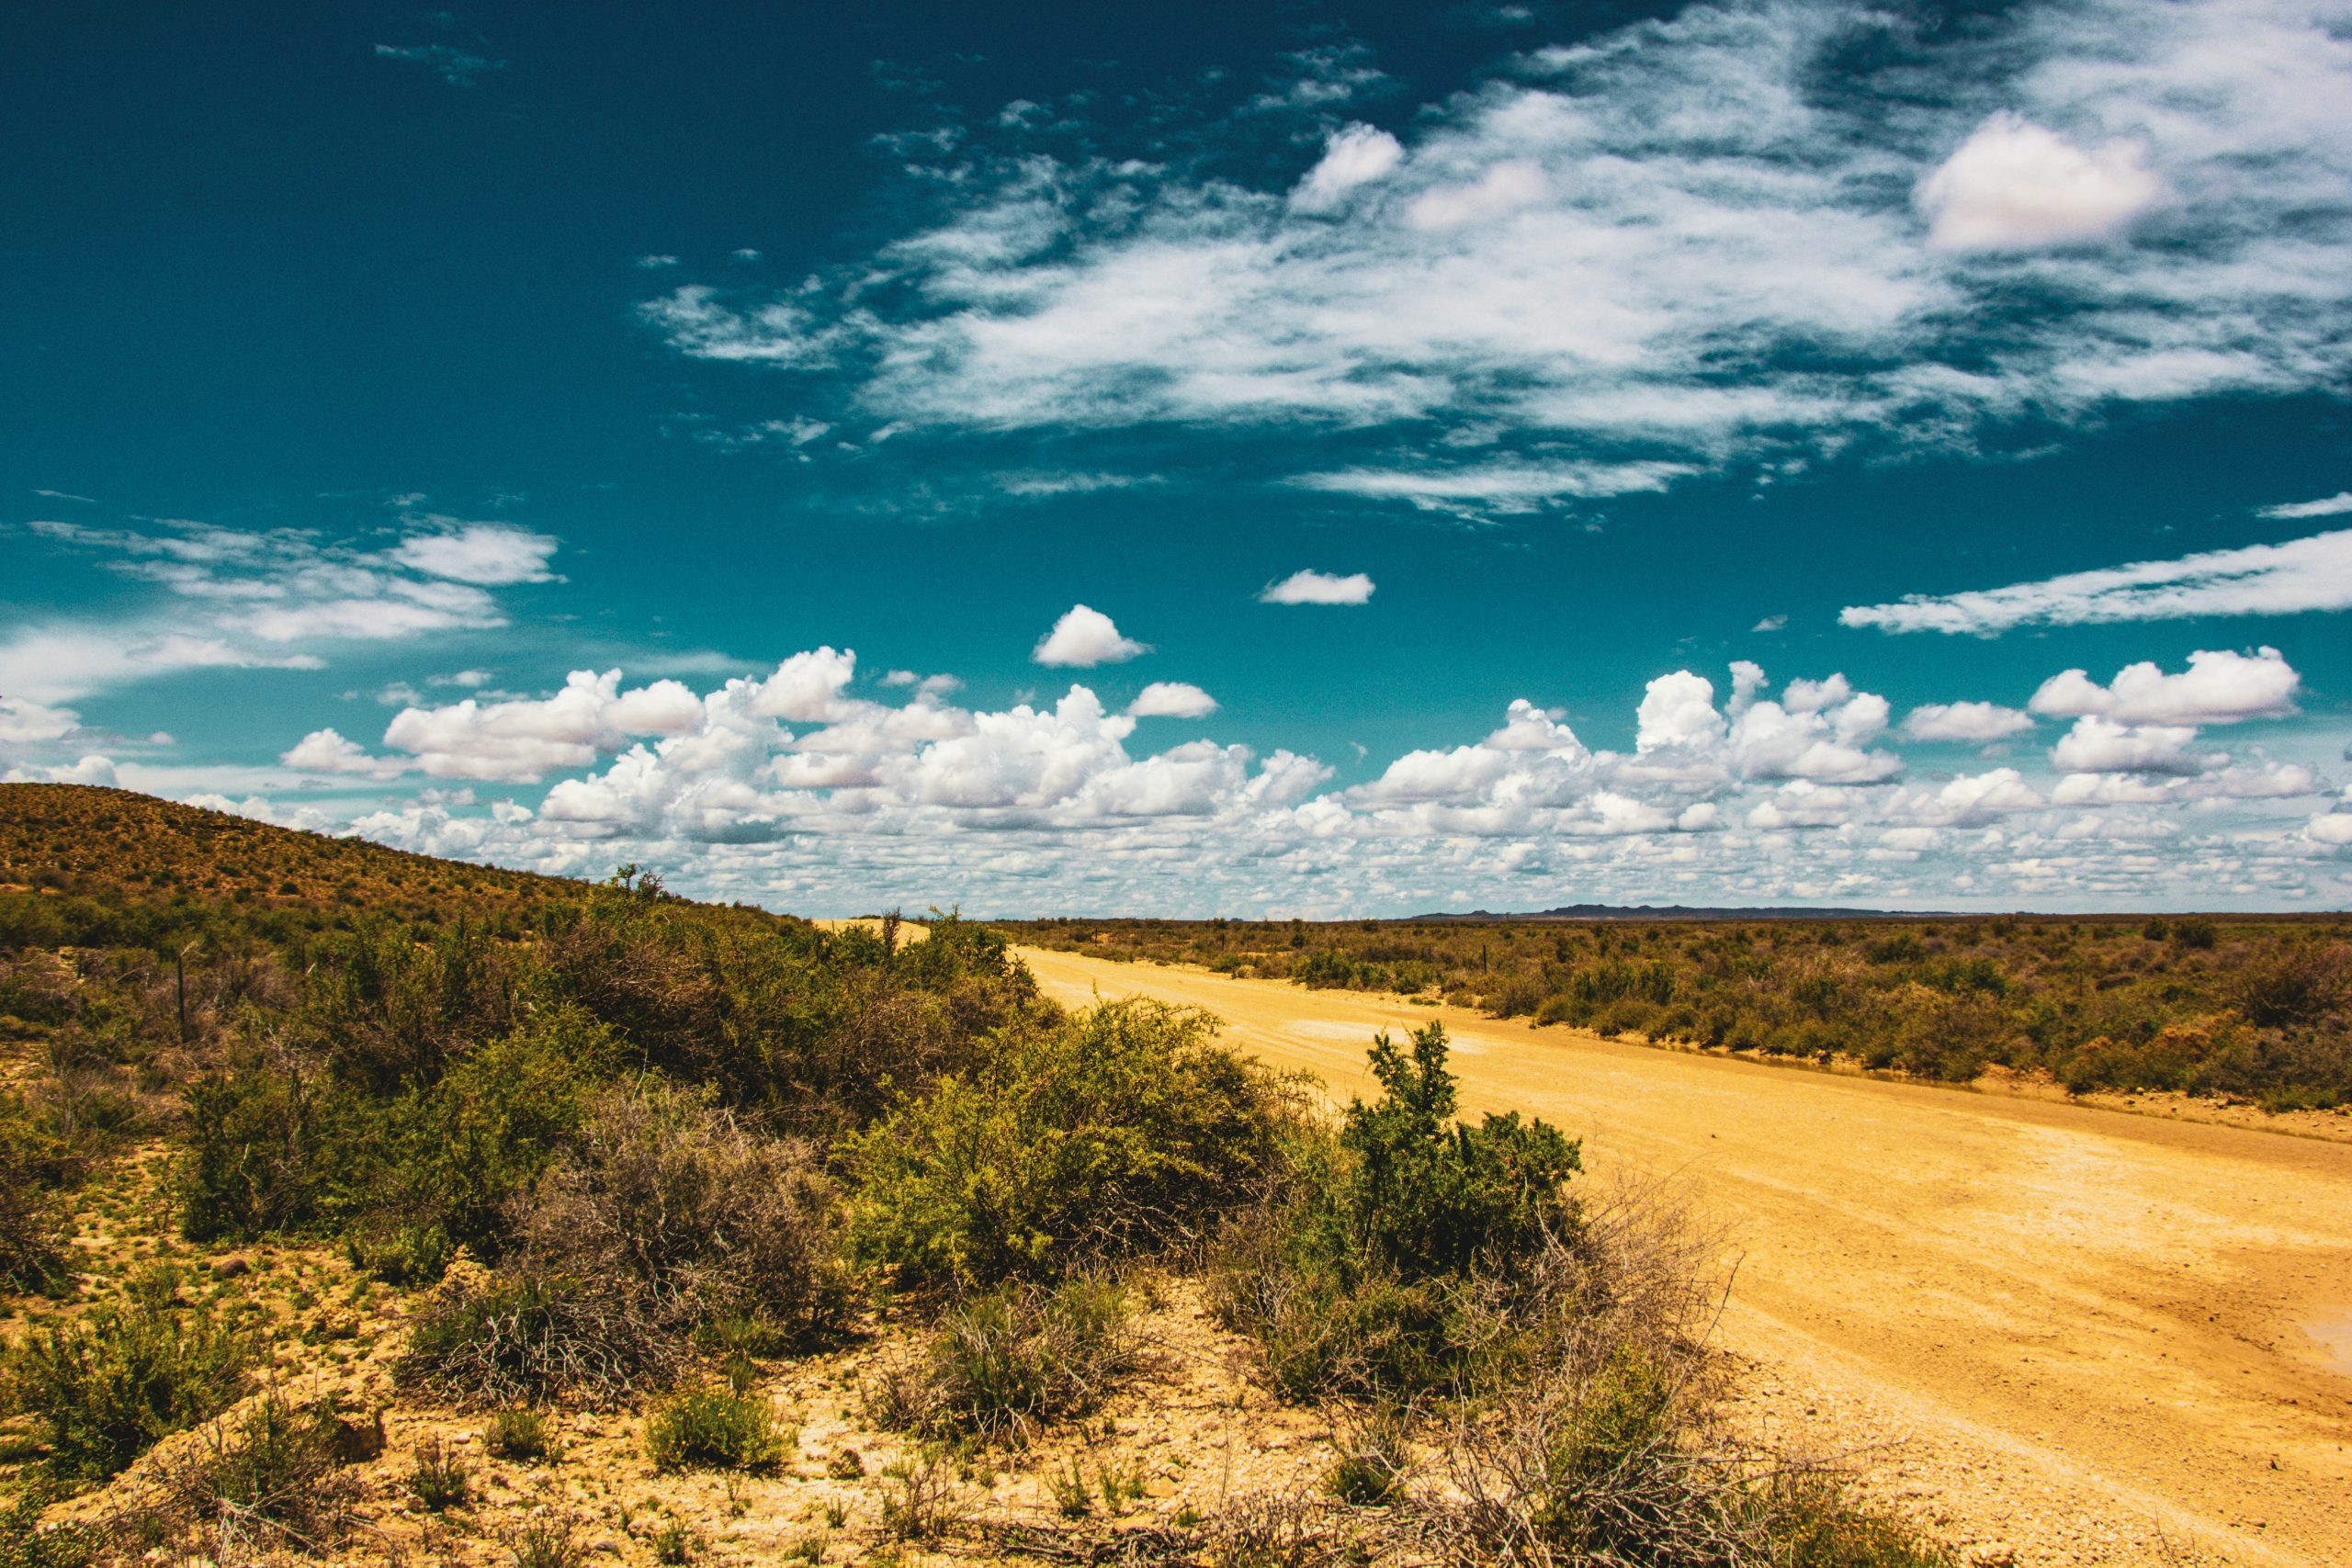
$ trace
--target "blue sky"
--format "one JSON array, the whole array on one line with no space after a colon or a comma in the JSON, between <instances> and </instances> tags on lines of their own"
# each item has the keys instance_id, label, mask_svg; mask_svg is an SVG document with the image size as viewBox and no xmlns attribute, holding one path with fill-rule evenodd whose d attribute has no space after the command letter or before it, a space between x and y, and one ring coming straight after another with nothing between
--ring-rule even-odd
<instances>
[{"instance_id":1,"label":"blue sky","mask_svg":"<svg viewBox=\"0 0 2352 1568\"><path fill-rule=\"evenodd\" d=\"M1884 8L1839 6L232 6L123 14L36 1L0 15L0 774L104 782L437 852L585 874L639 860L688 889L820 915L935 903L992 913L1374 914L1600 900L2050 908L2352 906L2352 4L2230 0Z\"/></svg>"}]
</instances>

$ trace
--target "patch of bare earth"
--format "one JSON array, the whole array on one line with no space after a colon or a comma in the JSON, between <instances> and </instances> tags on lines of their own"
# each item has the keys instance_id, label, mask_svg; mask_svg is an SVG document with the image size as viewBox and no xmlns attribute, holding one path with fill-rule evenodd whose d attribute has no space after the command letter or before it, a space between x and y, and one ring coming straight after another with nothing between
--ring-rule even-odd
<instances>
[{"instance_id":1,"label":"patch of bare earth","mask_svg":"<svg viewBox=\"0 0 2352 1568\"><path fill-rule=\"evenodd\" d=\"M410 1299L358 1279L330 1251L271 1247L227 1254L225 1280L197 1266L187 1292L268 1324L267 1389L300 1401L333 1396L361 1427L380 1416L381 1451L347 1467L339 1480L351 1499L348 1530L324 1557L348 1563L510 1565L526 1529L560 1530L589 1563L656 1564L667 1534L702 1563L1034 1561L1081 1556L1125 1539L1188 1540L1204 1521L1266 1497L1316 1499L1335 1456L1329 1426L1314 1413L1280 1404L1252 1381L1250 1346L1210 1321L1198 1282L1178 1279L1138 1287L1139 1367L1093 1415L1013 1440L939 1445L880 1428L869 1418L862 1391L879 1367L914 1353L920 1325L892 1322L837 1351L764 1364L752 1392L767 1401L788 1440L785 1462L767 1472L657 1471L648 1455L643 1410L554 1412L555 1458L528 1463L492 1453L486 1413L413 1404L393 1382ZM121 1520L150 1505L220 1429L232 1428L260 1392L204 1427L167 1438L112 1483L52 1506L51 1522ZM467 1502L435 1513L423 1506L412 1479L428 1454L452 1459L466 1472ZM932 1528L910 1538L893 1519L913 1472L937 1488Z\"/></svg>"}]
</instances>

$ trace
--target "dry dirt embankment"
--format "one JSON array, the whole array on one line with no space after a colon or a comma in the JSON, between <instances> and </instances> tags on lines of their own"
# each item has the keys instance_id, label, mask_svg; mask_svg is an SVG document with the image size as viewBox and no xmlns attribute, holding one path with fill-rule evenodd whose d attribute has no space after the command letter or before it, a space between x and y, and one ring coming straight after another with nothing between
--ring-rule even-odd
<instances>
[{"instance_id":1,"label":"dry dirt embankment","mask_svg":"<svg viewBox=\"0 0 2352 1568\"><path fill-rule=\"evenodd\" d=\"M2161 1560L2164 1541L2246 1564L2352 1564L2352 1145L1662 1051L1399 1000L1024 948L1023 957L1057 1000L1141 994L1209 1008L1226 1019L1231 1037L1275 1066L1311 1070L1341 1097L1367 1086L1363 1048L1371 1032L1442 1018L1453 1037L1464 1109L1530 1111L1584 1138L1594 1168L1685 1173L1700 1186L1743 1257L1721 1336L1728 1348L1762 1364L1773 1419L1793 1422L1821 1445L1901 1439L1877 1461L1882 1487L1988 1562L2132 1562Z\"/></svg>"}]
</instances>

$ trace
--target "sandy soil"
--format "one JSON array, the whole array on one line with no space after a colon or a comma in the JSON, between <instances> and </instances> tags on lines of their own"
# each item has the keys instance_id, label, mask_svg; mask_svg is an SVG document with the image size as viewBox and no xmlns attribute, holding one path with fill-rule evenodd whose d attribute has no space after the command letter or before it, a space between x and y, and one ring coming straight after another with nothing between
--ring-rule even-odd
<instances>
[{"instance_id":1,"label":"sandy soil","mask_svg":"<svg viewBox=\"0 0 2352 1568\"><path fill-rule=\"evenodd\" d=\"M1363 1048L1371 1032L1442 1018L1454 1040L1465 1110L1528 1110L1583 1137L1592 1169L1679 1174L1701 1188L1741 1258L1721 1338L1757 1365L1756 1417L1815 1446L1861 1450L1878 1489L1988 1564L2207 1560L2258 1564L2352 1564L2352 1145L1669 1052L1383 998L1023 949L1045 991L1068 1003L1136 994L1204 1006L1226 1019L1232 1037L1274 1066L1314 1072L1341 1096L1366 1088Z\"/></svg>"},{"instance_id":2,"label":"sandy soil","mask_svg":"<svg viewBox=\"0 0 2352 1568\"><path fill-rule=\"evenodd\" d=\"M879 936L886 922L879 917L851 918L814 919L808 922L821 930L835 932L854 928L868 931ZM902 919L899 928L899 945L927 939L930 933L928 927L909 919Z\"/></svg>"}]
</instances>

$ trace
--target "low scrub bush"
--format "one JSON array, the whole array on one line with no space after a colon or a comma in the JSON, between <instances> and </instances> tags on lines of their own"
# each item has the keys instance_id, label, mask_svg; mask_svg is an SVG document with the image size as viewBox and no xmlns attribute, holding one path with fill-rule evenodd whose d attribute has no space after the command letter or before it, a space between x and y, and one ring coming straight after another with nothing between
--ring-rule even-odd
<instances>
[{"instance_id":1,"label":"low scrub bush","mask_svg":"<svg viewBox=\"0 0 2352 1568\"><path fill-rule=\"evenodd\" d=\"M0 1292L49 1292L62 1283L68 1273L63 1219L54 1197L35 1182L0 1150Z\"/></svg>"},{"instance_id":2,"label":"low scrub bush","mask_svg":"<svg viewBox=\"0 0 2352 1568\"><path fill-rule=\"evenodd\" d=\"M988 1041L982 1063L968 1075L952 1075L845 1145L845 1161L854 1179L849 1211L851 1240L862 1259L892 1265L910 1282L983 1287L1011 1278L1051 1279L1078 1263L1184 1242L1251 1197L1268 1172L1291 1100L1277 1082L1214 1039L1215 1022L1205 1013L1145 1001L1123 1001L1063 1019L1001 1031Z\"/></svg>"},{"instance_id":3,"label":"low scrub bush","mask_svg":"<svg viewBox=\"0 0 2352 1568\"><path fill-rule=\"evenodd\" d=\"M42 1515L51 1496L41 1487L19 1483L14 1499L0 1514L0 1568L94 1568L106 1559L110 1543L106 1531L94 1525L69 1522L44 1526Z\"/></svg>"},{"instance_id":4,"label":"low scrub bush","mask_svg":"<svg viewBox=\"0 0 2352 1568\"><path fill-rule=\"evenodd\" d=\"M1411 993L1434 986L1451 1000L1504 1014L1774 1056L1857 1059L1871 1067L1961 1082L1996 1067L2050 1074L2090 1087L2241 1096L2278 1109L2352 1103L2352 926L2342 916L2213 918L2194 915L2154 919L1962 918L1926 922L1875 920L1336 922L1041 921L1019 929L1024 940L1120 959L1194 962L1234 972ZM2184 1067L2177 1053L2135 1050L2163 1033L2214 1029L2227 1014L2239 1044ZM2069 1064L2102 1042L2095 1075Z\"/></svg>"},{"instance_id":5,"label":"low scrub bush","mask_svg":"<svg viewBox=\"0 0 2352 1568\"><path fill-rule=\"evenodd\" d=\"M1751 1504L1769 1546L1770 1562L1792 1568L1959 1568L1957 1556L1904 1522L1860 1506L1834 1473L1801 1468L1777 1472L1755 1488Z\"/></svg>"},{"instance_id":6,"label":"low scrub bush","mask_svg":"<svg viewBox=\"0 0 2352 1568\"><path fill-rule=\"evenodd\" d=\"M224 1409L243 1392L252 1348L233 1328L203 1310L174 1311L149 1296L101 1307L85 1319L33 1328L6 1359L14 1405L35 1417L42 1431L51 1472L62 1479L95 1483L115 1475L163 1437L192 1427Z\"/></svg>"},{"instance_id":7,"label":"low scrub bush","mask_svg":"<svg viewBox=\"0 0 2352 1568\"><path fill-rule=\"evenodd\" d=\"M470 1472L460 1457L448 1451L437 1438L420 1448L408 1479L409 1490L422 1507L435 1514L466 1504L470 1491Z\"/></svg>"},{"instance_id":8,"label":"low scrub bush","mask_svg":"<svg viewBox=\"0 0 2352 1568\"><path fill-rule=\"evenodd\" d=\"M966 1299L944 1313L922 1359L887 1373L869 1402L890 1424L935 1436L967 1433L1023 1436L1041 1426L1090 1412L1134 1365L1135 1351L1125 1292L1114 1283L1075 1277L1051 1288L1013 1283Z\"/></svg>"},{"instance_id":9,"label":"low scrub bush","mask_svg":"<svg viewBox=\"0 0 2352 1568\"><path fill-rule=\"evenodd\" d=\"M346 1438L349 1427L336 1404L328 1399L298 1402L273 1389L254 1401L240 1416L208 1434L204 1442L164 1477L171 1513L194 1524L216 1548L213 1557L265 1553L288 1548L315 1557L342 1537L356 1490L343 1468L352 1456Z\"/></svg>"},{"instance_id":10,"label":"low scrub bush","mask_svg":"<svg viewBox=\"0 0 2352 1568\"><path fill-rule=\"evenodd\" d=\"M887 1466L882 1474L881 1522L888 1532L901 1540L932 1541L942 1538L970 1511L969 1500L956 1481L954 1463L940 1444L925 1443Z\"/></svg>"},{"instance_id":11,"label":"low scrub bush","mask_svg":"<svg viewBox=\"0 0 2352 1568\"><path fill-rule=\"evenodd\" d=\"M782 1463L789 1447L790 1436L777 1427L772 1408L764 1398L723 1386L702 1386L679 1391L653 1408L647 1427L647 1450L657 1470L667 1472L686 1468L756 1471L771 1470Z\"/></svg>"},{"instance_id":12,"label":"low scrub bush","mask_svg":"<svg viewBox=\"0 0 2352 1568\"><path fill-rule=\"evenodd\" d=\"M509 1249L516 1203L580 1133L600 1078L616 1061L617 1048L604 1027L576 1008L561 1007L536 1016L524 1027L463 1053L431 1088L413 1091L386 1109L381 1148L371 1156L379 1168L353 1222L356 1249L378 1273L396 1282L435 1279L459 1247L494 1261Z\"/></svg>"},{"instance_id":13,"label":"low scrub bush","mask_svg":"<svg viewBox=\"0 0 2352 1568\"><path fill-rule=\"evenodd\" d=\"M477 1406L571 1400L591 1404L613 1404L643 1381L663 1377L678 1364L679 1348L646 1318L633 1296L568 1275L490 1270L456 1265L416 1309L406 1350L395 1369L399 1381L451 1403Z\"/></svg>"},{"instance_id":14,"label":"low scrub bush","mask_svg":"<svg viewBox=\"0 0 2352 1568\"><path fill-rule=\"evenodd\" d=\"M649 1543L656 1563L667 1565L684 1564L691 1561L694 1550L694 1538L684 1523L671 1519L654 1531Z\"/></svg>"},{"instance_id":15,"label":"low scrub bush","mask_svg":"<svg viewBox=\"0 0 2352 1568\"><path fill-rule=\"evenodd\" d=\"M250 1059L232 1065L190 1085L185 1093L184 1152L174 1173L181 1229L189 1241L236 1241L317 1225L367 1183L369 1153L379 1138L370 1107L321 1073L289 1061Z\"/></svg>"},{"instance_id":16,"label":"low scrub bush","mask_svg":"<svg viewBox=\"0 0 2352 1568\"><path fill-rule=\"evenodd\" d=\"M560 1446L554 1420L546 1412L524 1405L496 1412L483 1432L484 1449L493 1457L521 1463L552 1462L560 1458Z\"/></svg>"},{"instance_id":17,"label":"low scrub bush","mask_svg":"<svg viewBox=\"0 0 2352 1568\"><path fill-rule=\"evenodd\" d=\"M1327 1488L1341 1501L1355 1506L1374 1506L1387 1502L1396 1495L1411 1471L1410 1429L1407 1414L1393 1406L1374 1405L1360 1412L1340 1412L1334 1423L1339 1457L1324 1479Z\"/></svg>"},{"instance_id":18,"label":"low scrub bush","mask_svg":"<svg viewBox=\"0 0 2352 1568\"><path fill-rule=\"evenodd\" d=\"M581 1568L592 1559L591 1548L571 1515L552 1512L534 1515L504 1532L503 1539L515 1568Z\"/></svg>"},{"instance_id":19,"label":"low scrub bush","mask_svg":"<svg viewBox=\"0 0 2352 1568\"><path fill-rule=\"evenodd\" d=\"M1408 1053L1383 1033L1369 1053L1383 1095L1350 1105L1336 1137L1307 1128L1293 1133L1286 1176L1268 1202L1228 1233L1216 1277L1216 1296L1225 1319L1261 1339L1274 1385L1291 1397L1394 1395L1431 1388L1460 1373L1473 1347L1494 1338L1485 1320L1498 1311L1507 1316L1528 1259L1576 1235L1578 1217L1565 1185L1578 1167L1577 1146L1544 1122L1491 1115L1476 1127L1453 1121L1456 1097L1443 1027L1434 1022L1413 1034Z\"/></svg>"},{"instance_id":20,"label":"low scrub bush","mask_svg":"<svg viewBox=\"0 0 2352 1568\"><path fill-rule=\"evenodd\" d=\"M808 1145L752 1134L708 1095L652 1080L604 1092L593 1104L574 1145L539 1180L516 1221L523 1258L537 1272L595 1280L633 1299L640 1320L672 1338L729 1323L773 1348L805 1344L840 1332L855 1304L850 1276L838 1256L832 1190Z\"/></svg>"},{"instance_id":21,"label":"low scrub bush","mask_svg":"<svg viewBox=\"0 0 2352 1568\"><path fill-rule=\"evenodd\" d=\"M61 1126L60 1105L73 1102L62 1089L46 1104L36 1104L16 1095L0 1096L0 1291L51 1292L64 1283L70 1272L65 1209L60 1195L82 1183L91 1165L94 1138L85 1127Z\"/></svg>"}]
</instances>

